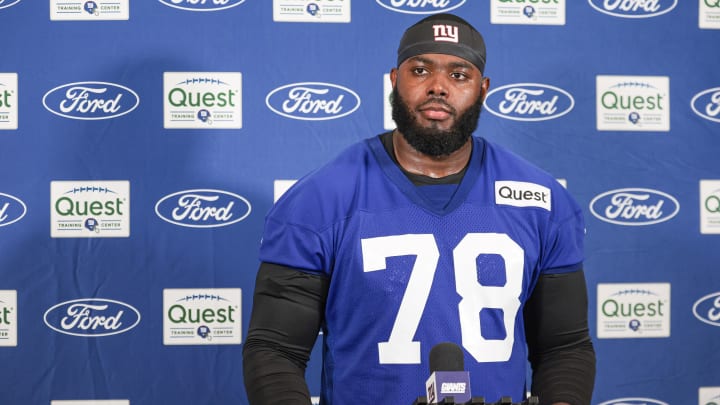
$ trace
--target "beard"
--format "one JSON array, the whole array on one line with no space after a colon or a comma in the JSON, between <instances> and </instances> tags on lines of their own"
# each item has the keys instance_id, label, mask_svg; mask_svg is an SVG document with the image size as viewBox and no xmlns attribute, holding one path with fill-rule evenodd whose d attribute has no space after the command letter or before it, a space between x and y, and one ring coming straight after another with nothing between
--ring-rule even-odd
<instances>
[{"instance_id":1,"label":"beard","mask_svg":"<svg viewBox=\"0 0 720 405\"><path fill-rule=\"evenodd\" d=\"M407 104L402 98L395 87L391 95L392 117L396 124L397 128L408 143L419 152L432 157L447 156L462 147L470 138L477 127L482 105L482 94L480 94L475 102L468 109L458 116L457 111L440 98L431 99L427 102L440 103L449 109L455 121L451 128L444 130L438 129L435 123L428 127L421 126Z\"/></svg>"}]
</instances>

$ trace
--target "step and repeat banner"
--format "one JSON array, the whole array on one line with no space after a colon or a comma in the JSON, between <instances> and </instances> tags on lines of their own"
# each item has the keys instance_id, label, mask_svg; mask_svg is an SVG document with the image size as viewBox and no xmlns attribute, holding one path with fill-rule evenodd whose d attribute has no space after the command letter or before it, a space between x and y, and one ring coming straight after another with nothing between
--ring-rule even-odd
<instances>
[{"instance_id":1,"label":"step and repeat banner","mask_svg":"<svg viewBox=\"0 0 720 405\"><path fill-rule=\"evenodd\" d=\"M599 360L593 405L712 405L720 401L720 0L0 0L0 401L4 405L71 405L246 404L241 353L250 313L264 214L293 181L329 160L350 144L393 128L388 106L388 73L395 63L397 44L405 28L429 14L451 11L472 22L484 35L489 49L486 73L492 83L476 135L504 145L556 176L584 207L587 225L586 271L589 291L591 332ZM311 393L318 396L320 361L317 343L307 373Z\"/></svg>"}]
</instances>

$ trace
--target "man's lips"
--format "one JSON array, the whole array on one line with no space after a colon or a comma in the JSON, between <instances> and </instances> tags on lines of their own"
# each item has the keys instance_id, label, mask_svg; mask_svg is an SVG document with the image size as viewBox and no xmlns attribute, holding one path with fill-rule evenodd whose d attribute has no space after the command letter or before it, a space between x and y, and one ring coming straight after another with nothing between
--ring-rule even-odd
<instances>
[{"instance_id":1,"label":"man's lips","mask_svg":"<svg viewBox=\"0 0 720 405\"><path fill-rule=\"evenodd\" d=\"M433 104L428 104L419 108L420 113L427 119L432 120L444 120L448 118L452 115L451 109L445 106L435 103L431 103Z\"/></svg>"}]
</instances>

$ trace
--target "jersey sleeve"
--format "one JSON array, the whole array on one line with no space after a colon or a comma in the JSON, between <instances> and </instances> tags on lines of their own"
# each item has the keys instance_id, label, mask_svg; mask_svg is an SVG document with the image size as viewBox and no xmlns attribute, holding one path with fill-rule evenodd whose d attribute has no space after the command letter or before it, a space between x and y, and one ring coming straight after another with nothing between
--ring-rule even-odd
<instances>
[{"instance_id":1,"label":"jersey sleeve","mask_svg":"<svg viewBox=\"0 0 720 405\"><path fill-rule=\"evenodd\" d=\"M584 249L585 227L584 216L582 210L572 197L563 187L558 185L553 191L554 195L552 208L554 213L550 216L550 223L545 237L542 256L540 262L540 269L543 274L553 274L577 271L581 269L584 258Z\"/></svg>"},{"instance_id":2,"label":"jersey sleeve","mask_svg":"<svg viewBox=\"0 0 720 405\"><path fill-rule=\"evenodd\" d=\"M269 216L266 220L265 229L259 255L259 261L277 264L298 269L315 274L325 274L329 266L326 259L330 256L321 234L303 225L284 221L274 216Z\"/></svg>"}]
</instances>

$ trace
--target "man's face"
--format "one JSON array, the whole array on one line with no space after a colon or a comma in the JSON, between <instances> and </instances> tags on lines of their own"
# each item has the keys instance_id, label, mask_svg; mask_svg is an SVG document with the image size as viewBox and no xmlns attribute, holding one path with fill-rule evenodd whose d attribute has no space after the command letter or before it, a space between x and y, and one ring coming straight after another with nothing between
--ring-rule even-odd
<instances>
[{"instance_id":1,"label":"man's face","mask_svg":"<svg viewBox=\"0 0 720 405\"><path fill-rule=\"evenodd\" d=\"M425 54L408 59L390 73L393 86L392 102L393 118L399 130L411 146L422 153L431 156L448 155L463 146L476 128L481 108L489 83L475 66L461 58L449 55L437 54Z\"/></svg>"}]
</instances>

